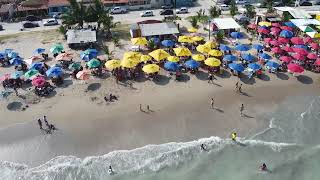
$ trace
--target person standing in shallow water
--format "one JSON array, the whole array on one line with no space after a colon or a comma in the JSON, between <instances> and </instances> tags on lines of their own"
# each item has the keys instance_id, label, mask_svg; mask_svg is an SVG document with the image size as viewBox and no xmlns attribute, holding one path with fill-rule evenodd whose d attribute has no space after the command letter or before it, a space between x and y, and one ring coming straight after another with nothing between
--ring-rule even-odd
<instances>
[{"instance_id":1,"label":"person standing in shallow water","mask_svg":"<svg viewBox=\"0 0 320 180\"><path fill-rule=\"evenodd\" d=\"M237 134L235 133L237 132L233 132L231 135L231 139L234 141L236 141Z\"/></svg>"},{"instance_id":2,"label":"person standing in shallow water","mask_svg":"<svg viewBox=\"0 0 320 180\"><path fill-rule=\"evenodd\" d=\"M42 123L40 119L38 119L38 124L41 130L44 129L42 127Z\"/></svg>"}]
</instances>

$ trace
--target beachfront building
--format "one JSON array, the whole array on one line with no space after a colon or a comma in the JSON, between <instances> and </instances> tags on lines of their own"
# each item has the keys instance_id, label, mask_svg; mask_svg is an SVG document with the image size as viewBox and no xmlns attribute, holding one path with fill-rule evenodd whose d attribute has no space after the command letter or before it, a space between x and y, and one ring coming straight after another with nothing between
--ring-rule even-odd
<instances>
[{"instance_id":1,"label":"beachfront building","mask_svg":"<svg viewBox=\"0 0 320 180\"><path fill-rule=\"evenodd\" d=\"M34 15L41 16L43 17L47 15L48 6L47 4L47 0L28 0L21 2L17 7L16 12L18 16L23 17L29 15Z\"/></svg>"},{"instance_id":2,"label":"beachfront building","mask_svg":"<svg viewBox=\"0 0 320 180\"><path fill-rule=\"evenodd\" d=\"M62 13L66 12L69 6L69 4L68 0L49 0L48 3L48 15L51 16L61 13Z\"/></svg>"},{"instance_id":3,"label":"beachfront building","mask_svg":"<svg viewBox=\"0 0 320 180\"><path fill-rule=\"evenodd\" d=\"M241 26L232 18L214 18L211 22L211 27L213 31L223 30L226 33L224 34L229 34L234 31L240 30Z\"/></svg>"},{"instance_id":4,"label":"beachfront building","mask_svg":"<svg viewBox=\"0 0 320 180\"><path fill-rule=\"evenodd\" d=\"M103 4L107 7L112 7L119 6L127 8L125 9L134 10L139 10L148 9L152 8L151 1L152 0L102 0Z\"/></svg>"},{"instance_id":5,"label":"beachfront building","mask_svg":"<svg viewBox=\"0 0 320 180\"><path fill-rule=\"evenodd\" d=\"M130 33L132 38L139 37L145 37L147 38L156 37L161 39L167 36L176 35L180 34L178 26L174 23L172 22L168 22L164 23L160 21L154 20L148 20L146 21L139 22L136 24L132 24L130 29Z\"/></svg>"}]
</instances>

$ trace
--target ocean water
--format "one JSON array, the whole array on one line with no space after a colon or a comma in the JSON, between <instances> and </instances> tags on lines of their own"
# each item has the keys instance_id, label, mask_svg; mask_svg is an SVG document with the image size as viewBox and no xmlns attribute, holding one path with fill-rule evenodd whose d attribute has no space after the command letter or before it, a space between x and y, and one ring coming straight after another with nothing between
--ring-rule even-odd
<instances>
[{"instance_id":1,"label":"ocean water","mask_svg":"<svg viewBox=\"0 0 320 180\"><path fill-rule=\"evenodd\" d=\"M172 143L157 145L150 145L132 150L114 151L102 156L94 156L81 159L73 156L59 156L37 167L29 167L26 165L10 162L0 162L0 180L7 180L125 180L168 180L172 179L179 180L206 180L210 179L221 180L304 180L319 180L320 172L320 97L293 97L295 98L289 99L278 108L277 111L270 114L266 114L264 117L270 120L269 128L247 137L241 137L236 143L229 139L224 139L217 137L204 138L190 142ZM259 167L262 163L266 163L269 171L265 172L259 171ZM108 168L111 164L115 173L111 177L108 173ZM201 151L200 144L206 144L208 151Z\"/></svg>"}]
</instances>

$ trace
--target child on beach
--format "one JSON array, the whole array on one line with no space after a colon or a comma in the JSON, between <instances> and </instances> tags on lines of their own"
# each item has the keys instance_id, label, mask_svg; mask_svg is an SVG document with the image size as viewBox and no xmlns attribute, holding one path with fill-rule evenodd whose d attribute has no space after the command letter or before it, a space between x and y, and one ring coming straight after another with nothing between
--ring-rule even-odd
<instances>
[{"instance_id":1,"label":"child on beach","mask_svg":"<svg viewBox=\"0 0 320 180\"><path fill-rule=\"evenodd\" d=\"M210 105L211 103L211 108L214 109L214 100L215 99L211 98L211 102Z\"/></svg>"}]
</instances>

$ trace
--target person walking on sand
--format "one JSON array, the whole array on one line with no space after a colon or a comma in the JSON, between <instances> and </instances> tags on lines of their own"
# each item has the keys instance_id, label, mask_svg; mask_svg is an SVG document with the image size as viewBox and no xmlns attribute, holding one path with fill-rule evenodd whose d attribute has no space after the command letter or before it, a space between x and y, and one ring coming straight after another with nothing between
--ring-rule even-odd
<instances>
[{"instance_id":1,"label":"person walking on sand","mask_svg":"<svg viewBox=\"0 0 320 180\"><path fill-rule=\"evenodd\" d=\"M150 107L151 106L147 105L147 110L150 111Z\"/></svg>"},{"instance_id":2,"label":"person walking on sand","mask_svg":"<svg viewBox=\"0 0 320 180\"><path fill-rule=\"evenodd\" d=\"M241 104L240 109L240 116L243 117L244 106L245 105Z\"/></svg>"},{"instance_id":3,"label":"person walking on sand","mask_svg":"<svg viewBox=\"0 0 320 180\"><path fill-rule=\"evenodd\" d=\"M237 134L235 133L237 132L233 132L231 135L231 139L234 141L236 141Z\"/></svg>"},{"instance_id":4,"label":"person walking on sand","mask_svg":"<svg viewBox=\"0 0 320 180\"><path fill-rule=\"evenodd\" d=\"M236 85L235 83L235 87L236 93L238 91L239 83L239 81L237 81Z\"/></svg>"},{"instance_id":5,"label":"person walking on sand","mask_svg":"<svg viewBox=\"0 0 320 180\"><path fill-rule=\"evenodd\" d=\"M238 89L239 93L242 93L242 85L241 83Z\"/></svg>"},{"instance_id":6,"label":"person walking on sand","mask_svg":"<svg viewBox=\"0 0 320 180\"><path fill-rule=\"evenodd\" d=\"M44 116L43 119L47 127L50 129L49 123L48 122L46 118L46 116Z\"/></svg>"},{"instance_id":7,"label":"person walking on sand","mask_svg":"<svg viewBox=\"0 0 320 180\"><path fill-rule=\"evenodd\" d=\"M38 120L38 124L41 130L43 129L41 120L39 118Z\"/></svg>"},{"instance_id":8,"label":"person walking on sand","mask_svg":"<svg viewBox=\"0 0 320 180\"><path fill-rule=\"evenodd\" d=\"M214 100L215 99L211 98L211 103L210 101L211 107L213 110L214 108Z\"/></svg>"},{"instance_id":9,"label":"person walking on sand","mask_svg":"<svg viewBox=\"0 0 320 180\"><path fill-rule=\"evenodd\" d=\"M211 83L209 82L213 83L213 75L210 73L208 76L208 83Z\"/></svg>"},{"instance_id":10,"label":"person walking on sand","mask_svg":"<svg viewBox=\"0 0 320 180\"><path fill-rule=\"evenodd\" d=\"M139 104L140 111L142 112L143 110L142 111L142 106L143 105Z\"/></svg>"}]
</instances>

